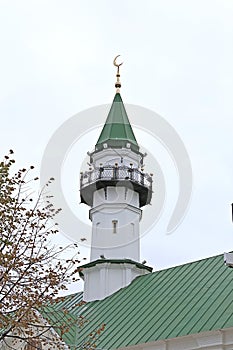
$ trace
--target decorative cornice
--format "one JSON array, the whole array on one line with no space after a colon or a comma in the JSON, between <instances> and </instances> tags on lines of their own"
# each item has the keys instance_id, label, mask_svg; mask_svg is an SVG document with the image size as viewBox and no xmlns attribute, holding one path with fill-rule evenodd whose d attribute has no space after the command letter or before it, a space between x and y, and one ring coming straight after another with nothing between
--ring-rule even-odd
<instances>
[{"instance_id":1,"label":"decorative cornice","mask_svg":"<svg viewBox=\"0 0 233 350\"><path fill-rule=\"evenodd\" d=\"M153 268L140 263L132 260L130 259L97 259L79 267L79 273L80 277L82 277L84 276L83 271L85 269L91 268L99 265L106 264L117 265L121 264L133 266L140 269L147 270L148 272L152 272L153 270Z\"/></svg>"}]
</instances>

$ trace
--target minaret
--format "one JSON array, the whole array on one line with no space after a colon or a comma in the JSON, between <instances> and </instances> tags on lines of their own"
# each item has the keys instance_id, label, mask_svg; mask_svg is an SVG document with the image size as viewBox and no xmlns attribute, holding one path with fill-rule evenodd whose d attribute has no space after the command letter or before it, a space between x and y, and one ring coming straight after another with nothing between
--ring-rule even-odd
<instances>
[{"instance_id":1,"label":"minaret","mask_svg":"<svg viewBox=\"0 0 233 350\"><path fill-rule=\"evenodd\" d=\"M128 285L136 277L152 271L152 269L140 263L140 244L139 225L142 215L142 207L150 203L152 194L152 177L143 172L143 155L140 150L124 106L120 93L121 84L119 68L121 64L116 63L117 56L114 60L114 64L117 68L116 93L104 126L95 147L94 152L88 153L93 169L81 174L80 185L81 202L91 207L89 216L92 224L91 263L82 266L80 274L84 280L84 300L89 301L104 298L119 289Z\"/></svg>"}]
</instances>

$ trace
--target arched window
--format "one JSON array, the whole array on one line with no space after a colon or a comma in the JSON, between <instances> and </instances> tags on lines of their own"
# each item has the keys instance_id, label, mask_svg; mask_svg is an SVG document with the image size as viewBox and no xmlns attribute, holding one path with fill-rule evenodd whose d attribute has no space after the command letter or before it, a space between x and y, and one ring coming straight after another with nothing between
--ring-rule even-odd
<instances>
[{"instance_id":1,"label":"arched window","mask_svg":"<svg viewBox=\"0 0 233 350\"><path fill-rule=\"evenodd\" d=\"M118 221L116 220L112 220L113 228L113 233L117 233L117 227Z\"/></svg>"}]
</instances>

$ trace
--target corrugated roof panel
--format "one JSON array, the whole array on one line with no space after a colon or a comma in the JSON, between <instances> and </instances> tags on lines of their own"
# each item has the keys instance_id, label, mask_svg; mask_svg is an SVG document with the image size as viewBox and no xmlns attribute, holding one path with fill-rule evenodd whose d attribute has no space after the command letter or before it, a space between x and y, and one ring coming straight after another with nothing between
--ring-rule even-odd
<instances>
[{"instance_id":1,"label":"corrugated roof panel","mask_svg":"<svg viewBox=\"0 0 233 350\"><path fill-rule=\"evenodd\" d=\"M175 337L183 332L186 334L186 332L191 332L190 325L195 324L195 320L200 321L202 313L208 311L211 296L206 286L201 283L203 280L207 281L210 276L210 272L207 264L203 265L204 271L202 271L202 281L199 282L196 278L196 276L200 276L200 273L198 269L194 269L195 271L195 275L191 276L190 280L191 284L186 284L187 289L184 291L187 295L184 294L184 300L180 300L183 305L175 305L179 313L178 323L175 323L176 319L171 319L171 327L167 327L170 332L166 337ZM184 325L186 325L189 329L188 328L185 333L184 329ZM207 310L203 310L204 307ZM193 281L193 277L195 278ZM171 328L173 325L173 329Z\"/></svg>"},{"instance_id":2,"label":"corrugated roof panel","mask_svg":"<svg viewBox=\"0 0 233 350\"><path fill-rule=\"evenodd\" d=\"M138 340L140 336L144 342L148 341L152 333L157 338L159 338L161 333L170 332L170 328L167 328L171 322L176 322L177 318L177 314L178 306L183 305L186 298L185 292L184 288L180 282L184 279L188 281L185 289L192 284L192 279L191 270L187 268L187 264L186 267L182 269L181 267L175 270L171 269L174 273L174 277L172 281L167 280L167 286L162 286L162 289L159 290L159 293L155 303L154 303L150 313L145 319L145 327L141 334L137 336L136 340ZM166 269L162 272L166 275ZM193 278L196 276L194 274ZM161 290L163 291L161 294Z\"/></svg>"},{"instance_id":3,"label":"corrugated roof panel","mask_svg":"<svg viewBox=\"0 0 233 350\"><path fill-rule=\"evenodd\" d=\"M233 327L233 270L224 265L223 257L222 255L160 271L136 278L130 285L101 301L86 303L82 309L82 314L88 321L82 329L77 329L78 344L86 335L102 324L106 323L106 328L99 336L97 343L98 348L111 350L128 346L187 335L227 327ZM66 304L74 307L70 299ZM79 314L74 309L71 314Z\"/></svg>"}]
</instances>

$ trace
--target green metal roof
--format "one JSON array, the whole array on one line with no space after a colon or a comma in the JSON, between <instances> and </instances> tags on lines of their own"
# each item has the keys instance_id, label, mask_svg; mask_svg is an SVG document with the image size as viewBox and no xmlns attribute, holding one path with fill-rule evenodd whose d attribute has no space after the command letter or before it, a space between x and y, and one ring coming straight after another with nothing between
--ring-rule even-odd
<instances>
[{"instance_id":1,"label":"green metal roof","mask_svg":"<svg viewBox=\"0 0 233 350\"><path fill-rule=\"evenodd\" d=\"M59 333L59 325L66 323L69 328L69 332L65 332L64 341L68 344L74 344L78 342L77 336L77 332L79 328L79 323L82 310L83 309L82 304L82 299L83 293L79 292L62 298L60 302L56 302L52 305L46 307L41 310L40 311L44 318L45 317L57 332ZM64 310L70 310L67 314ZM75 313L72 311L75 310Z\"/></svg>"},{"instance_id":2,"label":"green metal roof","mask_svg":"<svg viewBox=\"0 0 233 350\"><path fill-rule=\"evenodd\" d=\"M126 147L126 143L131 143L131 149L135 151L139 151L139 147L137 142L133 131L128 118L120 93L116 93L110 110L106 121L99 138L96 145L96 151L103 149L103 144L107 143L109 147L113 147L115 148L122 147Z\"/></svg>"},{"instance_id":3,"label":"green metal roof","mask_svg":"<svg viewBox=\"0 0 233 350\"><path fill-rule=\"evenodd\" d=\"M98 326L104 323L106 327L99 337L96 343L98 349L111 350L133 345L177 337L225 328L233 327L233 270L224 265L223 255L217 256L137 277L128 287L122 289L101 301L88 302L82 307L74 307L74 301L68 300L64 303L76 318L80 313L89 321L80 329L72 325L69 333L65 339L69 345L80 344L83 339ZM79 294L71 298L81 298Z\"/></svg>"}]
</instances>

